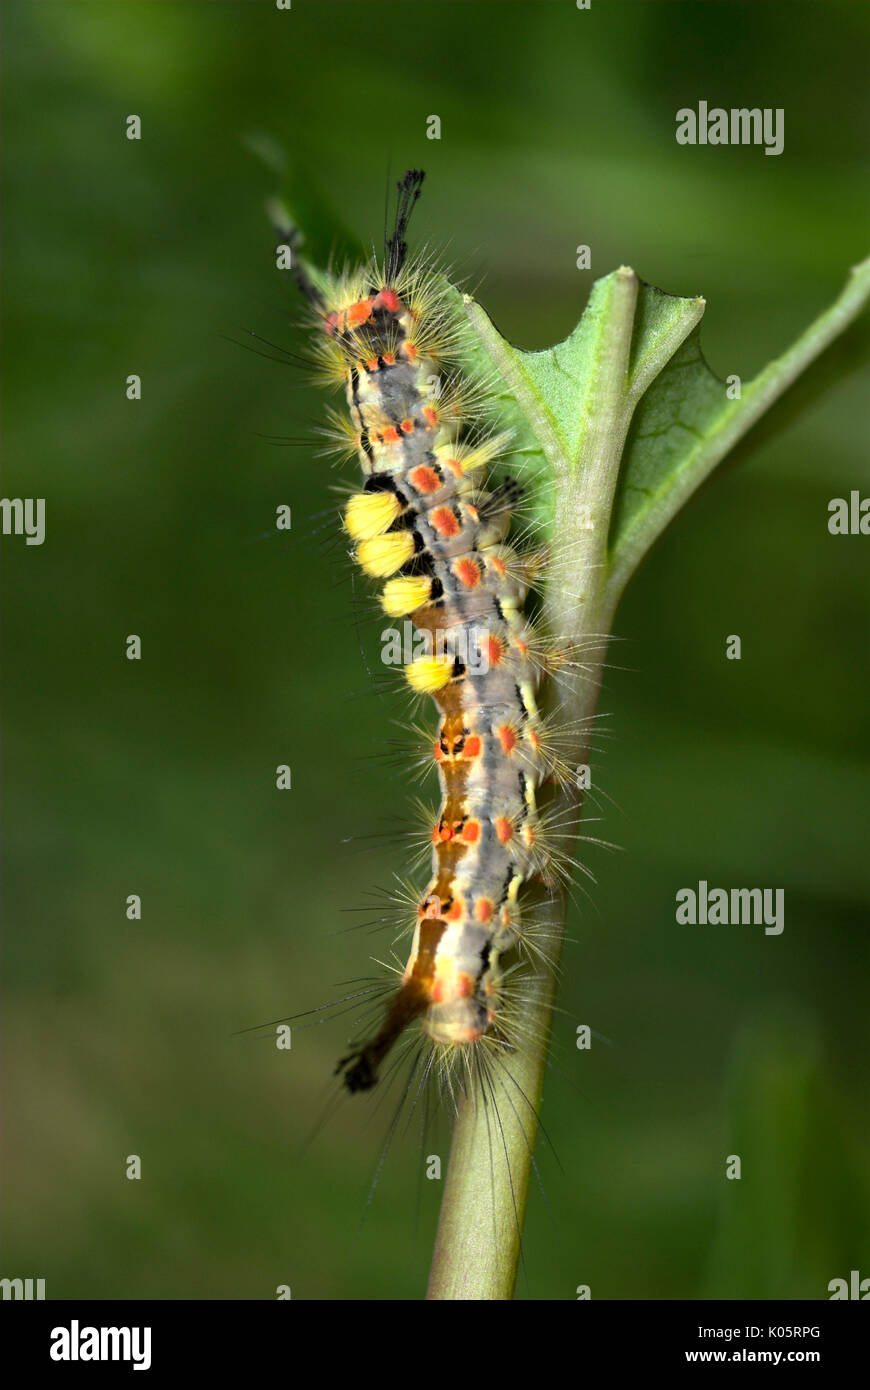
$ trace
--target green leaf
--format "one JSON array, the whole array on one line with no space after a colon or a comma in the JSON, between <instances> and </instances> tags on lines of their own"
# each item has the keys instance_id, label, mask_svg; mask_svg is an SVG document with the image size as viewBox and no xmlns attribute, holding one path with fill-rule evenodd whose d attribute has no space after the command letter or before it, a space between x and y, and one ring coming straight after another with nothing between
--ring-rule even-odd
<instances>
[{"instance_id":1,"label":"green leaf","mask_svg":"<svg viewBox=\"0 0 870 1390\"><path fill-rule=\"evenodd\" d=\"M853 269L839 298L783 353L750 382L741 384L739 399L729 399L725 383L712 372L702 354L699 329L695 329L677 351L640 402L626 448L615 505L611 538L610 588L617 598L642 557L664 528L727 453L823 350L855 319L870 299L870 258ZM665 298L658 290L646 289L647 295Z\"/></svg>"},{"instance_id":2,"label":"green leaf","mask_svg":"<svg viewBox=\"0 0 870 1390\"><path fill-rule=\"evenodd\" d=\"M611 613L628 579L659 534L729 450L870 300L870 259L853 270L841 295L783 355L768 365L753 381L739 384L739 396L711 371L701 352L699 327L705 300L679 298L644 284L625 266L595 283L586 309L573 333L556 347L529 354L506 342L479 306L466 296L464 306L473 337L462 346L465 364L480 377L497 376L494 404L501 422L514 428L514 466L528 487L532 513L557 543L566 506L585 508L585 525L594 535L583 548L585 562L604 572Z\"/></svg>"}]
</instances>

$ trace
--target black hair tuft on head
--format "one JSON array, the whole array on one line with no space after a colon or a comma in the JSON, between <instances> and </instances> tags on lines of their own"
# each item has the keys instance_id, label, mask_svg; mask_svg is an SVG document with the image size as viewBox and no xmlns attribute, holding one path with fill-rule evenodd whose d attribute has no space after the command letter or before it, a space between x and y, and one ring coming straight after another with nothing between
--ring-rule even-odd
<instances>
[{"instance_id":1,"label":"black hair tuft on head","mask_svg":"<svg viewBox=\"0 0 870 1390\"><path fill-rule=\"evenodd\" d=\"M385 270L386 284L391 287L403 265L407 254L406 232L413 208L419 196L425 176L424 170L407 170L397 185L398 197L394 233L386 239L385 254Z\"/></svg>"}]
</instances>

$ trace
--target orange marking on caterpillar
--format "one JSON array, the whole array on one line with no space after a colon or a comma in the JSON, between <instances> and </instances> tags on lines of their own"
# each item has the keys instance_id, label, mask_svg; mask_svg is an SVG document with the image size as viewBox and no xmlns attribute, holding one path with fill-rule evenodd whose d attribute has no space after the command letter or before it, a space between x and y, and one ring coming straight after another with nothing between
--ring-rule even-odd
<instances>
[{"instance_id":1,"label":"orange marking on caterpillar","mask_svg":"<svg viewBox=\"0 0 870 1390\"><path fill-rule=\"evenodd\" d=\"M470 737L466 740L464 751L464 756L469 759L473 759L479 756L481 751L481 741L480 737L475 735Z\"/></svg>"},{"instance_id":2,"label":"orange marking on caterpillar","mask_svg":"<svg viewBox=\"0 0 870 1390\"><path fill-rule=\"evenodd\" d=\"M480 826L478 821L472 821L467 822L462 832L462 838L467 843L472 844L478 841L480 833Z\"/></svg>"},{"instance_id":3,"label":"orange marking on caterpillar","mask_svg":"<svg viewBox=\"0 0 870 1390\"><path fill-rule=\"evenodd\" d=\"M359 301L349 307L346 311L346 321L349 327L356 327L361 325L368 321L371 316L373 304L373 298L367 298Z\"/></svg>"},{"instance_id":4,"label":"orange marking on caterpillar","mask_svg":"<svg viewBox=\"0 0 870 1390\"><path fill-rule=\"evenodd\" d=\"M390 426L382 432L381 438L384 443L395 443L399 441L400 437L398 429L394 426Z\"/></svg>"},{"instance_id":5,"label":"orange marking on caterpillar","mask_svg":"<svg viewBox=\"0 0 870 1390\"><path fill-rule=\"evenodd\" d=\"M433 406L428 405L423 407L422 414L430 426L434 426L438 423L439 413L437 409Z\"/></svg>"},{"instance_id":6,"label":"orange marking on caterpillar","mask_svg":"<svg viewBox=\"0 0 870 1390\"><path fill-rule=\"evenodd\" d=\"M475 906L475 915L478 921L485 924L491 920L493 913L494 906L492 900L487 898L482 897L477 899Z\"/></svg>"},{"instance_id":7,"label":"orange marking on caterpillar","mask_svg":"<svg viewBox=\"0 0 870 1390\"><path fill-rule=\"evenodd\" d=\"M445 915L445 919L449 921L455 921L460 920L463 914L463 904L458 900L456 900Z\"/></svg>"},{"instance_id":8,"label":"orange marking on caterpillar","mask_svg":"<svg viewBox=\"0 0 870 1390\"><path fill-rule=\"evenodd\" d=\"M441 485L440 479L432 468L424 465L414 469L409 476L411 484L419 493L431 493L437 491Z\"/></svg>"},{"instance_id":9,"label":"orange marking on caterpillar","mask_svg":"<svg viewBox=\"0 0 870 1390\"><path fill-rule=\"evenodd\" d=\"M382 307L392 312L396 312L400 308L401 302L397 293L393 289L385 288L375 298L373 307L378 308Z\"/></svg>"},{"instance_id":10,"label":"orange marking on caterpillar","mask_svg":"<svg viewBox=\"0 0 870 1390\"><path fill-rule=\"evenodd\" d=\"M403 420L402 419L400 427L403 433L408 434L414 431L414 423L412 419L407 418ZM387 360L385 356L385 361Z\"/></svg>"},{"instance_id":11,"label":"orange marking on caterpillar","mask_svg":"<svg viewBox=\"0 0 870 1390\"><path fill-rule=\"evenodd\" d=\"M474 991L474 980L468 973L460 973L457 978L456 993L459 998L468 998L472 996Z\"/></svg>"},{"instance_id":12,"label":"orange marking on caterpillar","mask_svg":"<svg viewBox=\"0 0 870 1390\"><path fill-rule=\"evenodd\" d=\"M504 845L510 842L514 834L514 829L510 820L505 817L498 817L495 822L496 834L500 843Z\"/></svg>"},{"instance_id":13,"label":"orange marking on caterpillar","mask_svg":"<svg viewBox=\"0 0 870 1390\"><path fill-rule=\"evenodd\" d=\"M500 665L503 657L504 651L502 642L496 637L490 636L488 639L487 648L489 665L494 667Z\"/></svg>"},{"instance_id":14,"label":"orange marking on caterpillar","mask_svg":"<svg viewBox=\"0 0 870 1390\"><path fill-rule=\"evenodd\" d=\"M479 565L473 560L468 558L464 558L457 561L454 566L454 572L461 583L468 588L476 588L481 582L481 573Z\"/></svg>"},{"instance_id":15,"label":"orange marking on caterpillar","mask_svg":"<svg viewBox=\"0 0 870 1390\"><path fill-rule=\"evenodd\" d=\"M448 538L457 535L460 529L460 523L452 510L448 507L439 507L434 509L430 516L430 521L433 527L440 535Z\"/></svg>"},{"instance_id":16,"label":"orange marking on caterpillar","mask_svg":"<svg viewBox=\"0 0 870 1390\"><path fill-rule=\"evenodd\" d=\"M503 752L508 755L512 752L516 745L517 737L515 729L508 725L502 725L498 731L498 735Z\"/></svg>"},{"instance_id":17,"label":"orange marking on caterpillar","mask_svg":"<svg viewBox=\"0 0 870 1390\"><path fill-rule=\"evenodd\" d=\"M488 562L497 575L502 577L507 573L507 568L503 560L497 556L490 557Z\"/></svg>"}]
</instances>

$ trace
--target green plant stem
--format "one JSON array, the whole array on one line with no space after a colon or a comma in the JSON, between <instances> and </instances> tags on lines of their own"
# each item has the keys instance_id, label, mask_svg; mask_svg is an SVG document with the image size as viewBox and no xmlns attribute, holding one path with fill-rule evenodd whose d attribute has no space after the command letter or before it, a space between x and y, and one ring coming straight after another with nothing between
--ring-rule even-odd
<instances>
[{"instance_id":1,"label":"green plant stem","mask_svg":"<svg viewBox=\"0 0 870 1390\"><path fill-rule=\"evenodd\" d=\"M570 760L583 763L588 749L588 729L596 704L605 647L602 611L606 593L606 548L610 513L628 420L623 410L638 282L634 273L625 268L602 282L601 327L596 343L595 368L586 385L583 441L574 458L564 454L542 402L529 402L529 384L518 379L518 369L505 359L492 326L474 305L467 306L475 327L511 389L532 414L535 432L554 471L557 498L553 554L544 600L548 629L566 649L590 657L582 666L568 665L555 685L555 712L561 723L577 732ZM552 973L543 971L528 980L523 996L537 1045L518 1049L497 1071L490 1095L470 1088L461 1101L455 1129L428 1294L429 1299L501 1300L513 1297L549 1040L566 903L561 895L536 905L536 914L551 937ZM561 792L554 811L579 822L579 795Z\"/></svg>"}]
</instances>

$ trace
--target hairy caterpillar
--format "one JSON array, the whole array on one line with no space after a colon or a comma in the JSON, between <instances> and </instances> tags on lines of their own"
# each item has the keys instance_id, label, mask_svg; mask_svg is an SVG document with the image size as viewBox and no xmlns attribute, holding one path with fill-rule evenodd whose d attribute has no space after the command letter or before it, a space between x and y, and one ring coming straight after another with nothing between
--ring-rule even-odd
<instances>
[{"instance_id":1,"label":"hairy caterpillar","mask_svg":"<svg viewBox=\"0 0 870 1390\"><path fill-rule=\"evenodd\" d=\"M560 867L544 833L535 793L544 780L560 773L552 736L538 710L537 691L546 662L541 641L522 609L541 554L519 555L506 539L521 490L511 479L487 490L485 472L506 450L511 434L480 426L486 390L460 373L446 281L422 262L407 259L406 228L425 175L412 169L399 182L396 221L381 264L375 259L336 278L316 276L293 250L293 271L312 311L315 348L325 381L343 386L350 418L333 421L332 434L360 462L364 486L347 501L342 521L356 560L367 575L383 582L380 605L390 619L409 619L426 640L426 651L407 665L404 673L411 692L432 697L440 715L432 749L440 781L441 805L431 832L432 878L418 899L412 949L398 987L390 991L376 1028L340 1060L337 1070L350 1093L373 1088L392 1045L414 1023L430 1046L426 1072L436 1058L448 1068L482 1046L492 1057L512 1045L504 956L516 947L540 950L520 916L520 891L533 877L552 884Z\"/></svg>"}]
</instances>

